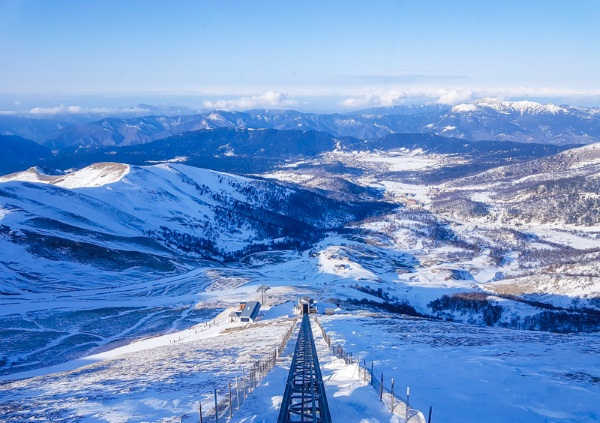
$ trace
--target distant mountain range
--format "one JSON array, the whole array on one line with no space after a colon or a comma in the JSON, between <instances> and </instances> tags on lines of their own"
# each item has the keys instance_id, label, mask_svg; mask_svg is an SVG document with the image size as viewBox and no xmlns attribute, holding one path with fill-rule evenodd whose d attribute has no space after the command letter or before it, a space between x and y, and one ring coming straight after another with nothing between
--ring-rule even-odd
<instances>
[{"instance_id":1,"label":"distant mountain range","mask_svg":"<svg viewBox=\"0 0 600 423\"><path fill-rule=\"evenodd\" d=\"M16 136L0 136L0 147L2 150L2 155L0 155L0 174L11 173L26 169L32 166L41 165L54 157L49 149L32 141Z\"/></svg>"},{"instance_id":2,"label":"distant mountain range","mask_svg":"<svg viewBox=\"0 0 600 423\"><path fill-rule=\"evenodd\" d=\"M373 139L396 133L424 133L475 141L509 141L558 145L573 144L588 144L600 141L600 108L590 108L537 103L528 101L509 102L492 99L483 99L471 103L448 107L437 105L377 108L342 114L318 114L284 110L255 110L243 112L214 111L201 114L174 116L152 116L129 118L108 117L85 123L68 123L64 120L34 119L24 117L6 116L0 117L0 135L15 135L30 139L53 149L75 146L125 146L142 144L191 131L220 128L298 130L325 132L334 137L351 137L361 139Z\"/></svg>"},{"instance_id":3,"label":"distant mountain range","mask_svg":"<svg viewBox=\"0 0 600 423\"><path fill-rule=\"evenodd\" d=\"M255 174L273 171L294 162L306 160L334 152L366 152L413 151L461 158L448 166L425 171L397 170L398 177L426 183L468 175L505 164L535 159L558 153L574 146L562 146L520 143L505 141L485 141L475 142L443 137L432 134L393 134L369 140L347 137L336 137L323 132L299 130L255 129L240 129L224 127L187 132L147 143L123 146L75 146L65 147L53 153L48 148L27 140L12 136L0 136L0 144L9 154L0 159L0 175L25 170L30 167L37 166L49 171L83 168L94 163L112 161L134 165L148 165L167 162L181 162L191 166L229 172L245 174ZM353 169L347 164L339 162L326 165L337 167L336 173L354 173ZM313 166L306 162L303 166Z\"/></svg>"}]
</instances>

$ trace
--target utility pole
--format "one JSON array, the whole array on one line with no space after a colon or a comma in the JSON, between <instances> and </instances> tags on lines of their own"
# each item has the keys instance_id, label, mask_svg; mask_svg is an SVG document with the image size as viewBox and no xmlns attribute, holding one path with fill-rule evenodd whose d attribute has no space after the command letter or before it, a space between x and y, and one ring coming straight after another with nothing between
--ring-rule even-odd
<instances>
[{"instance_id":1,"label":"utility pole","mask_svg":"<svg viewBox=\"0 0 600 423\"><path fill-rule=\"evenodd\" d=\"M261 292L262 294L262 305L265 306L266 304L266 294L265 296L266 291L270 289L270 287L266 285L261 285L257 290L256 292Z\"/></svg>"}]
</instances>

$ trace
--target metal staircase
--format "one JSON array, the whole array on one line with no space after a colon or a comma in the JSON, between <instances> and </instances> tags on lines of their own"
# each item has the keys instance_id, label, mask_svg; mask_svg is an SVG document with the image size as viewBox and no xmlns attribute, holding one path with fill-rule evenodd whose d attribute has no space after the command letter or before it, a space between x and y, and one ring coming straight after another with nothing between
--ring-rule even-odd
<instances>
[{"instance_id":1,"label":"metal staircase","mask_svg":"<svg viewBox=\"0 0 600 423\"><path fill-rule=\"evenodd\" d=\"M297 342L288 378L278 419L278 423L302 422L325 423L331 423L331 418L326 397L316 350L309 318L309 315L305 314L302 320Z\"/></svg>"}]
</instances>

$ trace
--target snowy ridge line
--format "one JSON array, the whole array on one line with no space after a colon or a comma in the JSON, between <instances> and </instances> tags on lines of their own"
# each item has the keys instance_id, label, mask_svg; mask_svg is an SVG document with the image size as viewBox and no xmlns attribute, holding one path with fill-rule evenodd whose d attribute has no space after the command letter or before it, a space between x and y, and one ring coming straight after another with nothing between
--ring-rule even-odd
<instances>
[{"instance_id":1,"label":"snowy ridge line","mask_svg":"<svg viewBox=\"0 0 600 423\"><path fill-rule=\"evenodd\" d=\"M326 331L316 316L314 320L321 331L323 338L334 356L345 361L346 365L358 365L358 374L360 379L362 374L363 382L372 386L379 394L380 399L389 409L393 413L404 419L404 423L431 423L432 407L430 407L428 420L426 419L422 412L416 409L410 407L409 394L409 389L407 386L407 395L405 399L394 391L394 379L391 379L390 390L385 386L384 373L381 373L381 381L375 376L373 360L370 369L367 367L366 357L355 356L350 352L346 351L340 344L331 346L331 337Z\"/></svg>"},{"instance_id":2,"label":"snowy ridge line","mask_svg":"<svg viewBox=\"0 0 600 423\"><path fill-rule=\"evenodd\" d=\"M235 411L239 410L244 401L254 390L258 386L260 382L276 365L278 360L292 336L297 324L298 318L294 318L289 330L285 333L280 343L273 352L256 361L247 369L242 368L240 375L233 380L228 382L228 388L225 393L220 395L217 389L214 390L214 400L204 406L200 401L198 411L200 420L204 423L221 422L225 422L232 418Z\"/></svg>"}]
</instances>

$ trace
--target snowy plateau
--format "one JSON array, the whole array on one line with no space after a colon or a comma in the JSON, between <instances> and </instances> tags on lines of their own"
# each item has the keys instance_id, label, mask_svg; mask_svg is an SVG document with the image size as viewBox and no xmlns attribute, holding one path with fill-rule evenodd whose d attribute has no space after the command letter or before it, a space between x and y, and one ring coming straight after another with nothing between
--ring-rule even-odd
<instances>
[{"instance_id":1,"label":"snowy plateau","mask_svg":"<svg viewBox=\"0 0 600 423\"><path fill-rule=\"evenodd\" d=\"M315 131L275 129L265 126L256 129L191 127L187 133L137 146L77 147L67 153L63 167L33 167L0 176L0 420L8 422L198 422L200 405L207 421L214 421L214 391L220 404L227 402L227 392L254 364L282 346L282 354L227 422L276 422L298 330L293 305L301 296L314 298L318 313L313 330L332 418L336 422L406 422L406 389L410 386L410 422L426 421L431 406L433 422L600 422L600 145L586 138L585 146L475 141L424 134L389 134L364 140ZM575 108L485 101L447 110L448 115L483 113L566 115ZM363 369L332 354L318 324L336 344L385 377L386 388L393 378L399 403L395 408L364 380ZM233 322L229 314L246 301L264 302L254 323ZM448 132L461 132L460 118L439 123ZM92 159L116 157L118 161Z\"/></svg>"}]
</instances>

